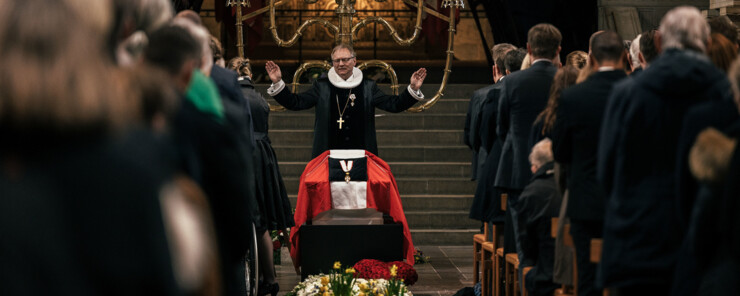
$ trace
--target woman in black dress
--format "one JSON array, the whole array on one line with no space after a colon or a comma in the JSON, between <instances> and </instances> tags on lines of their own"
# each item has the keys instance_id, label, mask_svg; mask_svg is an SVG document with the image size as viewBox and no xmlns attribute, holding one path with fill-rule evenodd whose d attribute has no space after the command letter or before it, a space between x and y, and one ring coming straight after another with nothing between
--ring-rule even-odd
<instances>
[{"instance_id":1,"label":"woman in black dress","mask_svg":"<svg viewBox=\"0 0 740 296\"><path fill-rule=\"evenodd\" d=\"M279 168L275 153L268 137L268 123L270 108L263 96L255 90L251 80L252 74L248 59L240 58L235 58L229 61L229 68L236 71L239 75L239 81L243 93L250 106L254 129L254 137L256 142L255 157L255 171L258 201L260 205L263 229L258 229L258 233L262 233L258 246L260 269L264 279L259 288L259 295L271 294L276 295L279 289L275 279L275 274L273 262L273 245L270 230L284 230L294 226L294 222L291 207Z\"/></svg>"}]
</instances>

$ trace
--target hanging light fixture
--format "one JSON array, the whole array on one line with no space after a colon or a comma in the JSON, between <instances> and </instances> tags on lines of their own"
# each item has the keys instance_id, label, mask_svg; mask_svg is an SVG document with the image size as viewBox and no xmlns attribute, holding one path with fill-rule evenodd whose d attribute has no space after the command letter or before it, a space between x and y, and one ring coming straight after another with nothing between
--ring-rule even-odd
<instances>
[{"instance_id":1,"label":"hanging light fixture","mask_svg":"<svg viewBox=\"0 0 740 296\"><path fill-rule=\"evenodd\" d=\"M228 0L226 5L229 6L238 6L247 7L251 7L251 2L250 4L249 0Z\"/></svg>"},{"instance_id":2,"label":"hanging light fixture","mask_svg":"<svg viewBox=\"0 0 740 296\"><path fill-rule=\"evenodd\" d=\"M443 8L447 8L451 6L458 9L463 8L464 8L464 0L443 0L442 5Z\"/></svg>"}]
</instances>

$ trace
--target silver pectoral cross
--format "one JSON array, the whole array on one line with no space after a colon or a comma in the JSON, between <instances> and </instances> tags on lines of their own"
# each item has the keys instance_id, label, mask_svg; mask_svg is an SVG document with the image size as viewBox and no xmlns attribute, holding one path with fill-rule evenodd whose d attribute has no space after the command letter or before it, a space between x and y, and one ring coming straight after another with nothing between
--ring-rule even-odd
<instances>
[{"instance_id":1,"label":"silver pectoral cross","mask_svg":"<svg viewBox=\"0 0 740 296\"><path fill-rule=\"evenodd\" d=\"M337 121L339 125L339 129L341 130L342 128L342 124L345 122L341 116Z\"/></svg>"}]
</instances>

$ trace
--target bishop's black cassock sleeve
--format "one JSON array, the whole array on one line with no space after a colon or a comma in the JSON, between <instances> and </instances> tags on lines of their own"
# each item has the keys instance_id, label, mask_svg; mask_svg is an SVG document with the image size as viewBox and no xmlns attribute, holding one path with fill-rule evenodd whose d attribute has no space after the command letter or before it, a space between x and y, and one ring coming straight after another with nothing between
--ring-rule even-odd
<instances>
[{"instance_id":1,"label":"bishop's black cassock sleeve","mask_svg":"<svg viewBox=\"0 0 740 296\"><path fill-rule=\"evenodd\" d=\"M315 81L310 89L304 92L298 94L294 94L288 89L287 85L277 94L272 97L277 101L277 102L288 110L297 111L308 109L314 107L317 103L320 97L318 89Z\"/></svg>"},{"instance_id":2,"label":"bishop's black cassock sleeve","mask_svg":"<svg viewBox=\"0 0 740 296\"><path fill-rule=\"evenodd\" d=\"M382 92L379 87L375 83L370 81L366 81L366 83L372 83L371 93L372 101L373 106L382 110L394 113L398 113L406 110L415 104L418 101L408 92L407 88L403 90L400 95L387 95Z\"/></svg>"}]
</instances>

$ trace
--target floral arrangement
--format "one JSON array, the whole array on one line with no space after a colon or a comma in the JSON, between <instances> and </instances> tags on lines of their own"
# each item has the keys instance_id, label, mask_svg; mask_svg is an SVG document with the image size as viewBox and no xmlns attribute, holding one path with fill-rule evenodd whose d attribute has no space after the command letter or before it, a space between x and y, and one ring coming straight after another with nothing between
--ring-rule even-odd
<instances>
[{"instance_id":1,"label":"floral arrangement","mask_svg":"<svg viewBox=\"0 0 740 296\"><path fill-rule=\"evenodd\" d=\"M416 249L414 255L415 264L421 264L428 263L431 259L431 257L429 256L425 256L421 250L417 248Z\"/></svg>"},{"instance_id":2,"label":"floral arrangement","mask_svg":"<svg viewBox=\"0 0 740 296\"><path fill-rule=\"evenodd\" d=\"M418 275L415 269L410 265L404 262L399 261L389 262L388 263L372 259L363 259L355 264L354 268L358 273L358 277L370 279L384 279L389 280L395 277L402 281L405 285L410 286L414 284L418 279ZM396 269L396 275L391 271L394 266Z\"/></svg>"},{"instance_id":3,"label":"floral arrangement","mask_svg":"<svg viewBox=\"0 0 740 296\"><path fill-rule=\"evenodd\" d=\"M289 246L288 240L289 234L289 228L284 230L271 230L270 234L273 244L273 265L281 265L281 254L280 249L284 246Z\"/></svg>"},{"instance_id":4,"label":"floral arrangement","mask_svg":"<svg viewBox=\"0 0 740 296\"><path fill-rule=\"evenodd\" d=\"M398 277L400 267L393 265L387 269L390 279L367 279L358 277L359 274L355 268L347 268L342 271L342 267L340 262L335 262L332 272L328 275L322 274L309 276L307 279L300 283L290 292L285 295L290 296L307 296L311 295L330 296L413 296L406 287L403 280Z\"/></svg>"}]
</instances>

